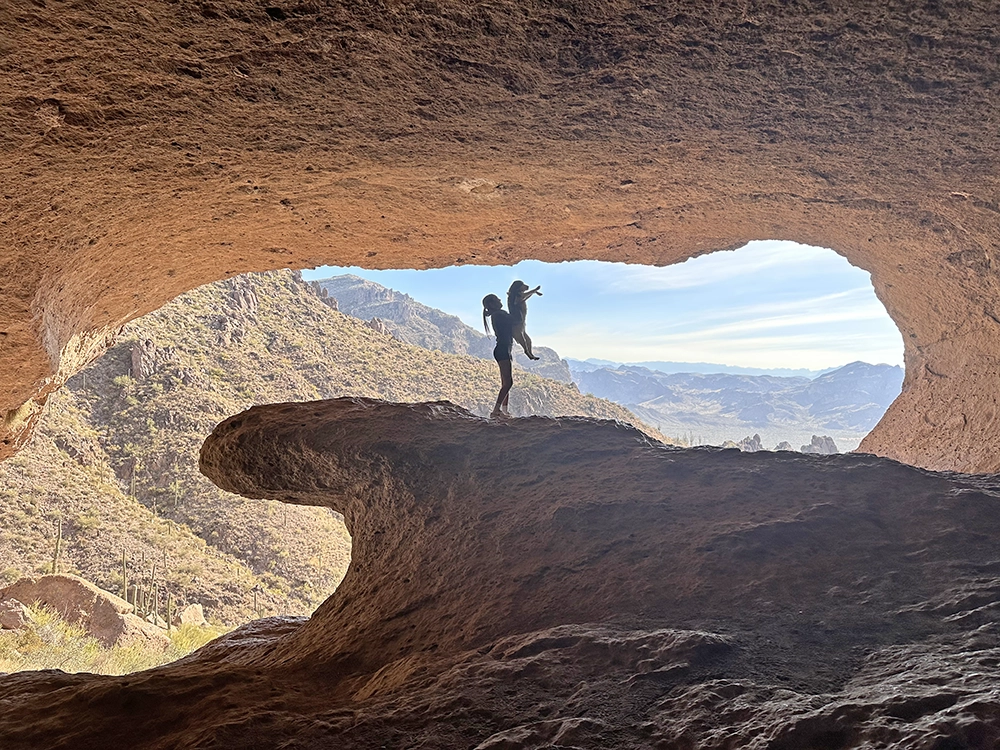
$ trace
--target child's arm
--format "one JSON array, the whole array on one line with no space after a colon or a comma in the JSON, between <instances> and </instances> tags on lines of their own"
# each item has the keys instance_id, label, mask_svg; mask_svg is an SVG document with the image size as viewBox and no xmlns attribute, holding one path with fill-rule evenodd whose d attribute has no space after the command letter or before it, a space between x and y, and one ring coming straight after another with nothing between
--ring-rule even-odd
<instances>
[{"instance_id":1,"label":"child's arm","mask_svg":"<svg viewBox=\"0 0 1000 750\"><path fill-rule=\"evenodd\" d=\"M521 297L521 301L526 301L532 296L536 294L539 296L543 296L540 290L540 285L534 289L522 293Z\"/></svg>"}]
</instances>

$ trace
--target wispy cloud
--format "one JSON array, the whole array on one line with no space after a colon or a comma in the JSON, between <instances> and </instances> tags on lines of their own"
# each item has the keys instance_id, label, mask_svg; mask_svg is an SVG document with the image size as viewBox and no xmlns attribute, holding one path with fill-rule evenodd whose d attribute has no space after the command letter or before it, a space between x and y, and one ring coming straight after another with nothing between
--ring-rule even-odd
<instances>
[{"instance_id":1,"label":"wispy cloud","mask_svg":"<svg viewBox=\"0 0 1000 750\"><path fill-rule=\"evenodd\" d=\"M610 277L608 287L611 291L634 293L660 290L665 291L687 289L721 284L779 268L786 270L820 272L816 264L848 267L848 262L828 250L786 242L775 241L752 243L739 250L718 252L692 259L680 264L663 267L641 267L625 266Z\"/></svg>"},{"instance_id":2,"label":"wispy cloud","mask_svg":"<svg viewBox=\"0 0 1000 750\"><path fill-rule=\"evenodd\" d=\"M859 288L821 295L796 297L781 301L773 300L763 303L738 306L710 306L685 317L667 317L655 320L661 330L665 331L695 327L700 331L710 330L721 321L725 325L755 325L765 321L773 321L774 326L787 323L805 325L810 321L820 323L825 315L832 322L856 320L882 319L888 317L884 308L869 288Z\"/></svg>"}]
</instances>

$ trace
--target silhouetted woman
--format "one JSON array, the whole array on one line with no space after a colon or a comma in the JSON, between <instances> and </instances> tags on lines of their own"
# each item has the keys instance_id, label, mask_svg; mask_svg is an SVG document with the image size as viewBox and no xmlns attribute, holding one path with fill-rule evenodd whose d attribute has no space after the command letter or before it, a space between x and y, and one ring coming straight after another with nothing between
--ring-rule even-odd
<instances>
[{"instance_id":1,"label":"silhouetted woman","mask_svg":"<svg viewBox=\"0 0 1000 750\"><path fill-rule=\"evenodd\" d=\"M502 302L496 295L490 294L483 298L483 315L484 327L489 334L489 326L486 319L490 318L497 341L493 353L495 359L499 366L501 378L501 386L494 409L489 417L494 419L509 416L508 405L509 392L513 384L512 369L513 323L512 316L502 309Z\"/></svg>"}]
</instances>

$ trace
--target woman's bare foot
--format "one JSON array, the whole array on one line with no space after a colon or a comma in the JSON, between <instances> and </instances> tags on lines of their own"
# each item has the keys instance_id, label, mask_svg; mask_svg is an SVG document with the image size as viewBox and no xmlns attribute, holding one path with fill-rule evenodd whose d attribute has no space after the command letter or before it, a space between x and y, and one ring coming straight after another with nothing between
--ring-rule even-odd
<instances>
[{"instance_id":1,"label":"woman's bare foot","mask_svg":"<svg viewBox=\"0 0 1000 750\"><path fill-rule=\"evenodd\" d=\"M490 415L490 419L503 420L510 419L511 415L507 412L502 411L498 410L494 410Z\"/></svg>"}]
</instances>

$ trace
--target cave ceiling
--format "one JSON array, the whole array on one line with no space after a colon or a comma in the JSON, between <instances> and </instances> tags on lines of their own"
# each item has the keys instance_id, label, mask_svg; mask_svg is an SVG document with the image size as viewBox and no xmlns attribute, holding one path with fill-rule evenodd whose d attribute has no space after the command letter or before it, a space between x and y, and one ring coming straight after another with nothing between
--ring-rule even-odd
<instances>
[{"instance_id":1,"label":"cave ceiling","mask_svg":"<svg viewBox=\"0 0 1000 750\"><path fill-rule=\"evenodd\" d=\"M1 453L10 454L26 438L46 396L102 351L123 323L198 285L242 272L332 264L387 268L595 259L664 265L758 239L786 239L832 248L872 274L874 288L903 335L907 353L905 390L861 449L929 468L984 472L1000 470L995 380L1000 358L1000 308L994 259L1000 236L1000 186L997 179L1000 34L990 2L720 3L540 2L307 2L268 6L244 0L113 3L94 0L11 0L0 7L0 373Z\"/></svg>"}]
</instances>

